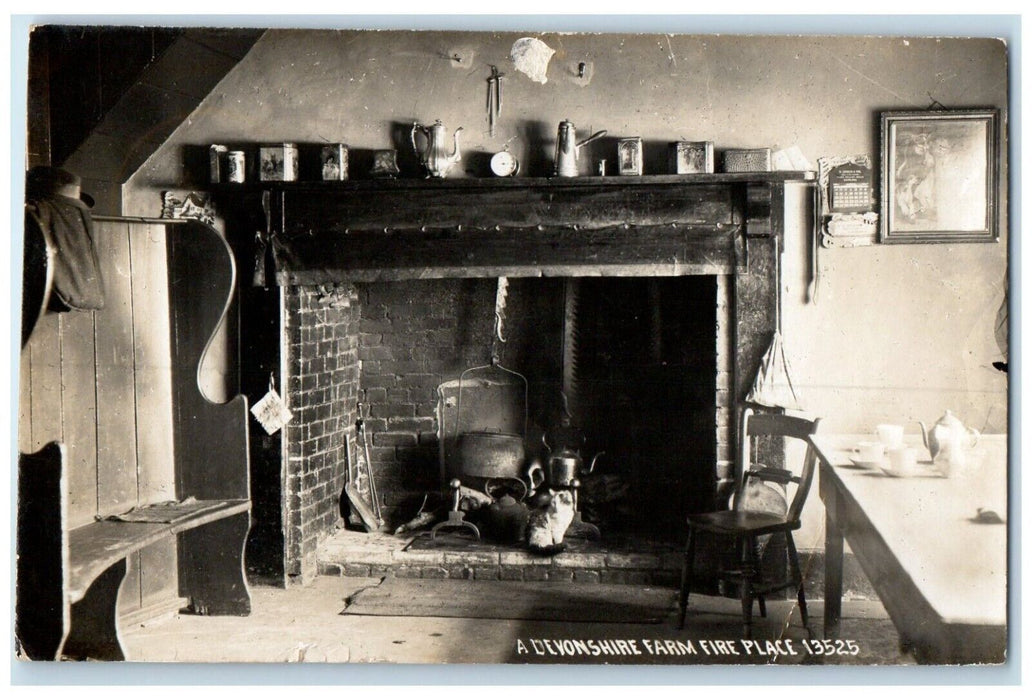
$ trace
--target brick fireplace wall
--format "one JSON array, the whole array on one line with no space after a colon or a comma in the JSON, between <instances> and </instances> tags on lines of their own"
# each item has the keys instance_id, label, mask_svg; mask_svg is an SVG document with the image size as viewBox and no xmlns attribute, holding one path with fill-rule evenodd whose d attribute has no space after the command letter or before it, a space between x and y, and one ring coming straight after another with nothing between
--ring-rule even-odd
<instances>
[{"instance_id":1,"label":"brick fireplace wall","mask_svg":"<svg viewBox=\"0 0 1032 700\"><path fill-rule=\"evenodd\" d=\"M370 462L388 514L419 494L440 489L436 409L438 385L470 366L481 365L490 361L495 280L460 280L450 279L361 284L358 357L361 362L361 396L370 445Z\"/></svg>"},{"instance_id":2,"label":"brick fireplace wall","mask_svg":"<svg viewBox=\"0 0 1032 700\"><path fill-rule=\"evenodd\" d=\"M294 416L285 429L286 461L284 491L285 568L288 579L307 581L317 571L316 550L320 538L333 531L340 517L340 498L346 479L348 439L354 440L357 404L359 399L359 327L357 298L351 285L326 287L292 286L283 288L285 336L284 359L287 379L286 400Z\"/></svg>"}]
</instances>

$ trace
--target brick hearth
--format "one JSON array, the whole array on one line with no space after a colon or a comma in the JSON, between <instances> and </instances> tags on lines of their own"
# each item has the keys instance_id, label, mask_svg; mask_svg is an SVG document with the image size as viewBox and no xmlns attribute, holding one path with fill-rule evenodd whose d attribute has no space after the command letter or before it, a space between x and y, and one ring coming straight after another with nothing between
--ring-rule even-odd
<instances>
[{"instance_id":1,"label":"brick hearth","mask_svg":"<svg viewBox=\"0 0 1032 700\"><path fill-rule=\"evenodd\" d=\"M568 551L552 557L532 555L520 547L480 544L473 550L463 543L454 543L461 535L439 534L440 550L405 551L417 537L427 537L426 532L398 535L356 532L342 529L323 540L318 549L318 573L323 576L416 578L557 581L643 585L678 586L683 557L683 543L627 538L610 542L592 543L570 538ZM876 600L877 596L852 553L844 554L843 595L846 600ZM824 552L820 550L800 551L800 561L808 600L823 599ZM700 590L707 586L705 571L696 571L702 577L693 589ZM787 597L787 592L781 591L774 597ZM718 593L715 586L708 593ZM771 562L765 557L765 566Z\"/></svg>"},{"instance_id":2,"label":"brick hearth","mask_svg":"<svg viewBox=\"0 0 1032 700\"><path fill-rule=\"evenodd\" d=\"M340 530L321 544L318 553L320 575L374 577L392 574L401 578L435 578L539 581L544 580L631 584L677 585L683 556L679 546L672 543L666 544L640 538L633 542L595 543L577 539L568 540L568 551L552 556L534 555L519 547L481 543L466 545L461 536L442 532L438 537L439 549L405 550L415 539L429 536L419 532L401 536L379 533L371 534Z\"/></svg>"}]
</instances>

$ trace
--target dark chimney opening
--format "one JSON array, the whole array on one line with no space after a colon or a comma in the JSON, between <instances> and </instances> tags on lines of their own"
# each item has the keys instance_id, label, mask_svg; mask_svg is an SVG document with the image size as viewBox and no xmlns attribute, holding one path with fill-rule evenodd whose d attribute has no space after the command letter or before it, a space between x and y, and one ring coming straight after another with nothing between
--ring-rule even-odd
<instances>
[{"instance_id":1,"label":"dark chimney opening","mask_svg":"<svg viewBox=\"0 0 1032 700\"><path fill-rule=\"evenodd\" d=\"M494 331L495 280L423 280L360 285L359 395L364 399L374 472L392 522L402 522L417 509L425 493L442 490L438 453L437 386L497 357L501 365L527 377L528 453L540 448L541 433L554 429L569 406L564 400L564 372L574 373L577 397L572 419L586 437L583 452L586 466L598 452L597 472L585 479L584 514L609 532L681 539L685 513L711 506L716 488L717 430L717 276L577 278L577 301L573 310L565 302L571 279L510 279L500 341ZM571 354L562 350L572 337L577 345Z\"/></svg>"}]
</instances>

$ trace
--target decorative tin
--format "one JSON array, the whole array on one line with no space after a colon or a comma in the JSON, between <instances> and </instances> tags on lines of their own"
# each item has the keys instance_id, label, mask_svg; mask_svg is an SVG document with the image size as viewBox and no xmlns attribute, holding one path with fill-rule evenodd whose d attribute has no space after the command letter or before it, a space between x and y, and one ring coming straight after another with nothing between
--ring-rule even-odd
<instances>
[{"instance_id":1,"label":"decorative tin","mask_svg":"<svg viewBox=\"0 0 1032 700\"><path fill-rule=\"evenodd\" d=\"M227 168L227 182L236 183L243 183L245 180L245 155L243 151L229 151L226 158Z\"/></svg>"},{"instance_id":2,"label":"decorative tin","mask_svg":"<svg viewBox=\"0 0 1032 700\"><path fill-rule=\"evenodd\" d=\"M371 176L379 178L392 178L397 176L400 171L397 164L397 151L393 149L385 149L373 151L373 166L371 170Z\"/></svg>"},{"instance_id":3,"label":"decorative tin","mask_svg":"<svg viewBox=\"0 0 1032 700\"><path fill-rule=\"evenodd\" d=\"M210 182L214 183L218 183L222 182L222 163L225 158L228 151L227 146L216 144L212 144L209 149L210 169Z\"/></svg>"},{"instance_id":4,"label":"decorative tin","mask_svg":"<svg viewBox=\"0 0 1032 700\"><path fill-rule=\"evenodd\" d=\"M643 143L641 137L632 137L618 140L618 174L622 176L633 175L643 175Z\"/></svg>"},{"instance_id":5,"label":"decorative tin","mask_svg":"<svg viewBox=\"0 0 1032 700\"><path fill-rule=\"evenodd\" d=\"M670 153L671 159L671 170L676 174L714 173L714 144L708 141L698 142L679 141L672 144Z\"/></svg>"},{"instance_id":6,"label":"decorative tin","mask_svg":"<svg viewBox=\"0 0 1032 700\"><path fill-rule=\"evenodd\" d=\"M259 180L264 181L296 181L298 174L298 150L296 144L285 143L280 145L270 146L264 146L260 148L260 157Z\"/></svg>"},{"instance_id":7,"label":"decorative tin","mask_svg":"<svg viewBox=\"0 0 1032 700\"><path fill-rule=\"evenodd\" d=\"M724 152L724 172L768 172L772 170L770 148L762 148L758 149L734 149Z\"/></svg>"},{"instance_id":8,"label":"decorative tin","mask_svg":"<svg viewBox=\"0 0 1032 700\"><path fill-rule=\"evenodd\" d=\"M324 145L321 150L321 157L322 179L325 181L343 181L348 179L348 146L344 144Z\"/></svg>"}]
</instances>

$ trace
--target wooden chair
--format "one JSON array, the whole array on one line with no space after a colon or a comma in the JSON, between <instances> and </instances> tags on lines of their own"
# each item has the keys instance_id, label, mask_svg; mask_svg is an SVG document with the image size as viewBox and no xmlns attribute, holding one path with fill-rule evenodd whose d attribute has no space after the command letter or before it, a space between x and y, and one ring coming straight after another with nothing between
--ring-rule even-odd
<instances>
[{"instance_id":1,"label":"wooden chair","mask_svg":"<svg viewBox=\"0 0 1032 700\"><path fill-rule=\"evenodd\" d=\"M745 636L749 638L751 634L753 600L758 600L761 616L766 617L765 595L786 588L796 588L803 625L810 631L802 577L792 533L801 526L800 515L811 486L817 457L809 438L816 433L819 421L774 414L756 414L749 408L743 414L739 460L739 472L731 510L727 510L690 515L688 519L689 530L681 579L679 627L683 629L692 582L697 536L704 532L733 538L740 554L741 566L738 570L721 572L721 579L735 581L740 587ZM806 451L801 471L797 474L789 470L756 465L751 469L751 442L762 436L800 440L806 443ZM743 495L751 477L767 482L782 484L787 492L790 482L797 485L784 515L755 511L743 507ZM787 546L789 569L787 580L768 582L762 580L759 563L757 541L761 536L784 532Z\"/></svg>"}]
</instances>

